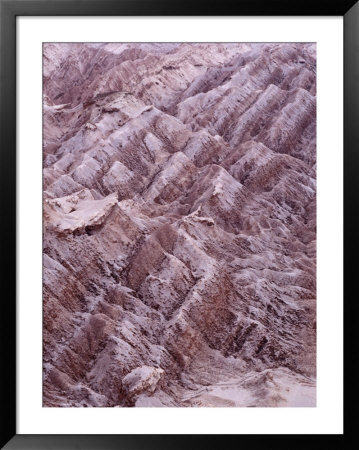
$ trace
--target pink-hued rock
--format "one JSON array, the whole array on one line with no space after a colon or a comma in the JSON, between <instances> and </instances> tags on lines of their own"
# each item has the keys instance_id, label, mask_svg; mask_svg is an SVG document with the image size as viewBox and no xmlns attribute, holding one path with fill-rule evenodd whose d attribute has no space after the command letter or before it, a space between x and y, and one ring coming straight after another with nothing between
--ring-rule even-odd
<instances>
[{"instance_id":1,"label":"pink-hued rock","mask_svg":"<svg viewBox=\"0 0 359 450\"><path fill-rule=\"evenodd\" d=\"M151 394L156 390L157 385L161 378L163 373L163 369L146 366L142 366L133 370L123 378L123 385L124 389L128 395L132 398L141 394L147 392Z\"/></svg>"},{"instance_id":2,"label":"pink-hued rock","mask_svg":"<svg viewBox=\"0 0 359 450\"><path fill-rule=\"evenodd\" d=\"M44 44L44 136L43 341L43 406L82 407L315 406L316 390L316 53L315 44L113 44Z\"/></svg>"}]
</instances>

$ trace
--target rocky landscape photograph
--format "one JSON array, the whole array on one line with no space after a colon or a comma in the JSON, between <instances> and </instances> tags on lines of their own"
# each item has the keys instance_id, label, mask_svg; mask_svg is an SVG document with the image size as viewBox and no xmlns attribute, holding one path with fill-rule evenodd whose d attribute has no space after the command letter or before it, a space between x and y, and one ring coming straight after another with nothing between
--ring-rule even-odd
<instances>
[{"instance_id":1,"label":"rocky landscape photograph","mask_svg":"<svg viewBox=\"0 0 359 450\"><path fill-rule=\"evenodd\" d=\"M316 407L316 44L309 43L43 43L43 407Z\"/></svg>"}]
</instances>

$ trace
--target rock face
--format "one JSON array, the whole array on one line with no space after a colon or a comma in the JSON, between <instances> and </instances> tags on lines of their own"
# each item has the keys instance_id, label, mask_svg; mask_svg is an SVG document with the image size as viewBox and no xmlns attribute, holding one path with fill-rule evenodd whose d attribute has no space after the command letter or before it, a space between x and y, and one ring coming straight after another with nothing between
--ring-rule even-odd
<instances>
[{"instance_id":1,"label":"rock face","mask_svg":"<svg viewBox=\"0 0 359 450\"><path fill-rule=\"evenodd\" d=\"M44 105L43 174L44 197L43 280L43 406L81 407L150 406L315 406L316 364L316 50L314 44L44 44Z\"/></svg>"}]
</instances>

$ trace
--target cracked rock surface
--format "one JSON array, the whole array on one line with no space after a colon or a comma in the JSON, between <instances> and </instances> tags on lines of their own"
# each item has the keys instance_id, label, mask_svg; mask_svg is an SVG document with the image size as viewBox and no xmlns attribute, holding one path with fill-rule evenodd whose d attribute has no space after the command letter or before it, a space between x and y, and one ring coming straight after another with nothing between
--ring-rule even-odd
<instances>
[{"instance_id":1,"label":"cracked rock surface","mask_svg":"<svg viewBox=\"0 0 359 450\"><path fill-rule=\"evenodd\" d=\"M43 100L44 104L43 171L44 208L43 263L43 405L50 407L152 407L315 406L316 398L316 47L312 44L56 44L44 44Z\"/></svg>"}]
</instances>

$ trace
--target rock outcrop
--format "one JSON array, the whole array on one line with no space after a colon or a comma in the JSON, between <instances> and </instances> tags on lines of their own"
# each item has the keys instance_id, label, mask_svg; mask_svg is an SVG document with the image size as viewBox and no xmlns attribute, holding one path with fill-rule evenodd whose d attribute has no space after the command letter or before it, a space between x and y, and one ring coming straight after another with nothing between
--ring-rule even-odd
<instances>
[{"instance_id":1,"label":"rock outcrop","mask_svg":"<svg viewBox=\"0 0 359 450\"><path fill-rule=\"evenodd\" d=\"M43 249L43 359L44 365L43 406L105 407L194 406L315 406L316 364L316 53L314 44L44 44L44 128L43 151L44 226Z\"/></svg>"}]
</instances>

